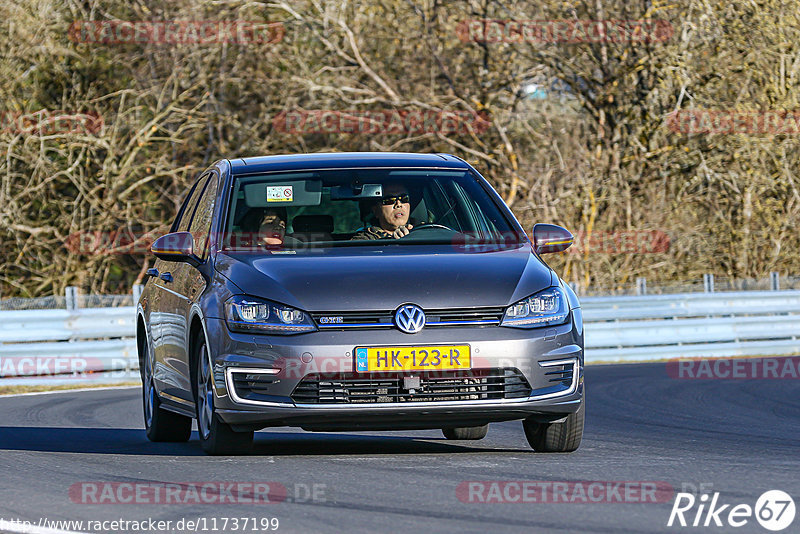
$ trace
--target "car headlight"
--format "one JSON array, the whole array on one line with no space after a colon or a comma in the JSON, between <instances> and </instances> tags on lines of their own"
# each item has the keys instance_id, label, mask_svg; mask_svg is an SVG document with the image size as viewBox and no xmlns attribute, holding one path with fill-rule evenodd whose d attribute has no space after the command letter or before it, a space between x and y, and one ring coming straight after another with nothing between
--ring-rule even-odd
<instances>
[{"instance_id":1,"label":"car headlight","mask_svg":"<svg viewBox=\"0 0 800 534\"><path fill-rule=\"evenodd\" d=\"M274 302L247 296L238 295L230 298L226 303L225 307L227 324L230 330L241 332L262 332L276 334L292 334L313 331L316 327L309 314L300 310Z\"/></svg>"},{"instance_id":2,"label":"car headlight","mask_svg":"<svg viewBox=\"0 0 800 534\"><path fill-rule=\"evenodd\" d=\"M507 308L501 326L528 328L560 324L566 321L569 314L569 309L566 296L560 288L552 287L524 299Z\"/></svg>"}]
</instances>

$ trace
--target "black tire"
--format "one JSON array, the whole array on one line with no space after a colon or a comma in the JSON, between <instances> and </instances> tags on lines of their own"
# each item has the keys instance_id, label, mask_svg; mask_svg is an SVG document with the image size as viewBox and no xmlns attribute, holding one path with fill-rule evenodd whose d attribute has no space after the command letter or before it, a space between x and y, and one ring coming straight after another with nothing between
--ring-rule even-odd
<instances>
[{"instance_id":1,"label":"black tire","mask_svg":"<svg viewBox=\"0 0 800 534\"><path fill-rule=\"evenodd\" d=\"M236 432L228 424L221 420L215 410L214 399L213 374L211 370L211 364L204 338L201 333L194 345L196 354L194 369L195 399L198 432L202 448L208 455L235 455L244 454L250 451L252 447L254 432Z\"/></svg>"},{"instance_id":2,"label":"black tire","mask_svg":"<svg viewBox=\"0 0 800 534\"><path fill-rule=\"evenodd\" d=\"M149 343L145 339L143 348L144 354L142 369L143 395L143 412L147 438L154 442L187 442L191 436L192 418L169 411L161 407L161 402L155 387L153 375L153 363Z\"/></svg>"},{"instance_id":3,"label":"black tire","mask_svg":"<svg viewBox=\"0 0 800 534\"><path fill-rule=\"evenodd\" d=\"M582 440L584 426L585 402L585 396L580 407L576 412L567 416L566 421L559 423L540 423L527 419L523 421L523 426L528 443L536 452L572 452L578 449Z\"/></svg>"},{"instance_id":4,"label":"black tire","mask_svg":"<svg viewBox=\"0 0 800 534\"><path fill-rule=\"evenodd\" d=\"M443 428L442 432L445 438L449 440L479 440L484 438L487 434L489 425L487 424L481 426L471 427Z\"/></svg>"}]
</instances>

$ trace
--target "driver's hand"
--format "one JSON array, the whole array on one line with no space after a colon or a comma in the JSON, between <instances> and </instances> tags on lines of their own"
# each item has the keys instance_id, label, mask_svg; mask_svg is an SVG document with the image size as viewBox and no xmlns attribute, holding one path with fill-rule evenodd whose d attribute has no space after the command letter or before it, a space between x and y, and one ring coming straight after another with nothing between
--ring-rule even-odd
<instances>
[{"instance_id":1,"label":"driver's hand","mask_svg":"<svg viewBox=\"0 0 800 534\"><path fill-rule=\"evenodd\" d=\"M403 237L409 234L411 229L413 229L413 225L410 224L398 227L392 234L392 237L396 239Z\"/></svg>"}]
</instances>

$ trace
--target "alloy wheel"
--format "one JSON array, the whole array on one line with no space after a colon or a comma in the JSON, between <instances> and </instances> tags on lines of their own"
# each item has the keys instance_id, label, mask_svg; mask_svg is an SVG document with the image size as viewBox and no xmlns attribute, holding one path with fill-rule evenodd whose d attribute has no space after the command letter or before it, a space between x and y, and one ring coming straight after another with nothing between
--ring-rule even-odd
<instances>
[{"instance_id":1,"label":"alloy wheel","mask_svg":"<svg viewBox=\"0 0 800 534\"><path fill-rule=\"evenodd\" d=\"M210 435L213 413L213 378L210 363L204 343L200 350L198 364L199 368L197 373L198 379L198 430L205 439Z\"/></svg>"},{"instance_id":2,"label":"alloy wheel","mask_svg":"<svg viewBox=\"0 0 800 534\"><path fill-rule=\"evenodd\" d=\"M145 342L144 373L144 412L146 426L151 428L153 421L153 415L155 407L155 388L153 382L153 376L151 356L151 352L147 343Z\"/></svg>"}]
</instances>

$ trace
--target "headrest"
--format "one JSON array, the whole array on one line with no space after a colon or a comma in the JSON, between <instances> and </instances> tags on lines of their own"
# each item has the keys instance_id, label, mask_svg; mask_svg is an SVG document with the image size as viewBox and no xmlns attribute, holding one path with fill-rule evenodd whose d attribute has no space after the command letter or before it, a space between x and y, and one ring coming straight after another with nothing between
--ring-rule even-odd
<instances>
[{"instance_id":1,"label":"headrest","mask_svg":"<svg viewBox=\"0 0 800 534\"><path fill-rule=\"evenodd\" d=\"M297 215L292 222L293 232L298 233L332 233L334 228L334 223L332 215Z\"/></svg>"}]
</instances>

